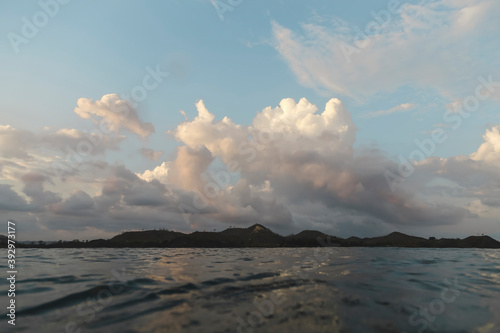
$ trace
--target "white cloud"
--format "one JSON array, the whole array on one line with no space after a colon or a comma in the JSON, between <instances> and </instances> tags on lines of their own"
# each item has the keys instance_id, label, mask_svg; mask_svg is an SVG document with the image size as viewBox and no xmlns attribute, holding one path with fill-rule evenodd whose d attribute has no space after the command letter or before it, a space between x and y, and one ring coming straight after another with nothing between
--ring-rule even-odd
<instances>
[{"instance_id":1,"label":"white cloud","mask_svg":"<svg viewBox=\"0 0 500 333\"><path fill-rule=\"evenodd\" d=\"M463 155L447 158L440 158L434 157L428 158L418 164L412 182L424 184L431 184L437 180L440 185L420 188L422 195L437 195L450 198L458 202L464 202L466 207L481 217L493 217L493 214L498 214L500 205L500 170L498 166L500 162L500 124L487 129L483 136L484 140L475 152L469 155Z\"/></svg>"},{"instance_id":2,"label":"white cloud","mask_svg":"<svg viewBox=\"0 0 500 333\"><path fill-rule=\"evenodd\" d=\"M404 103L399 105L398 105L391 108L387 110L383 110L371 112L363 116L366 118L371 118L383 116L388 115L399 112L405 112L412 109L416 108L415 104L408 103Z\"/></svg>"},{"instance_id":3,"label":"white cloud","mask_svg":"<svg viewBox=\"0 0 500 333\"><path fill-rule=\"evenodd\" d=\"M156 167L152 170L146 170L142 173L137 173L137 176L142 179L149 182L155 179L159 181L164 184L168 184L168 179L170 164L169 162L163 162L162 164Z\"/></svg>"},{"instance_id":4,"label":"white cloud","mask_svg":"<svg viewBox=\"0 0 500 333\"><path fill-rule=\"evenodd\" d=\"M2 157L9 158L30 159L31 157L28 150L32 147L36 145L37 141L35 134L29 131L16 129L9 125L0 125L0 153Z\"/></svg>"},{"instance_id":5,"label":"white cloud","mask_svg":"<svg viewBox=\"0 0 500 333\"><path fill-rule=\"evenodd\" d=\"M382 92L392 92L403 86L412 86L418 88L432 89L451 99L462 98L474 91L478 76L493 73L498 66L499 53L487 46L498 42L499 18L496 14L500 9L500 2L492 0L468 1L424 1L417 4L403 3L399 14L389 14L388 22L380 26L374 18L371 22L366 22L368 27L355 27L336 18L302 24L302 33L292 31L276 22L272 22L276 48L294 73L301 84L313 88L342 94L358 99L363 99Z\"/></svg>"},{"instance_id":6,"label":"white cloud","mask_svg":"<svg viewBox=\"0 0 500 333\"><path fill-rule=\"evenodd\" d=\"M74 110L77 115L84 119L92 119L96 124L100 124L99 120L102 119L110 130L117 132L123 128L139 136L144 139L154 132L154 127L152 123L146 122L142 122L139 118L137 112L129 101L123 100L116 94L107 94L102 97L101 100L93 101L92 99L80 98L77 102L77 106Z\"/></svg>"},{"instance_id":7,"label":"white cloud","mask_svg":"<svg viewBox=\"0 0 500 333\"><path fill-rule=\"evenodd\" d=\"M82 162L72 168L70 173L75 173L79 167L97 157L103 155L110 150L119 150L119 144L124 140L124 136L112 134L105 134L98 130L91 133L84 132L74 129L65 128L58 130L46 128L39 132L17 129L7 125L0 125L0 156L6 159L0 162L2 178L17 181L28 171L52 177L56 175L52 166L56 163L61 163L66 166L75 164L76 160Z\"/></svg>"},{"instance_id":8,"label":"white cloud","mask_svg":"<svg viewBox=\"0 0 500 333\"><path fill-rule=\"evenodd\" d=\"M486 132L483 136L484 141L481 145L476 152L475 152L470 156L472 160L479 161L483 161L489 163L493 165L500 165L500 125L486 130Z\"/></svg>"},{"instance_id":9,"label":"white cloud","mask_svg":"<svg viewBox=\"0 0 500 333\"><path fill-rule=\"evenodd\" d=\"M289 139L293 140L295 145L304 146L304 148L310 148L314 145L316 149L321 149L326 145L319 145L319 141L330 142L326 149L346 147L351 147L355 140L357 128L352 121L351 116L345 109L343 104L339 99L333 98L326 105L325 109L321 114L317 114L318 108L303 97L297 104L292 98L282 99L278 108L265 108L262 112L258 113L253 122L253 128L263 132L271 132L276 138ZM304 140L297 140L297 138L304 138Z\"/></svg>"},{"instance_id":10,"label":"white cloud","mask_svg":"<svg viewBox=\"0 0 500 333\"><path fill-rule=\"evenodd\" d=\"M203 101L201 100L195 104L199 115L194 120L184 122L178 125L176 129L170 132L176 139L192 149L197 149L201 146L206 146L214 156L223 156L236 154L238 149L238 145L246 140L247 134L245 130L242 130L242 126L234 124L227 116L221 121L213 123L214 117L206 108Z\"/></svg>"}]
</instances>

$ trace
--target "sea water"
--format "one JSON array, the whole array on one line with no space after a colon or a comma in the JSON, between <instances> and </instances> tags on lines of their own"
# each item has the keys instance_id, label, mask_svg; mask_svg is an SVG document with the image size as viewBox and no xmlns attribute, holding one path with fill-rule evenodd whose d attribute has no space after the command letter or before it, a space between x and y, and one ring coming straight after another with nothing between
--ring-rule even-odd
<instances>
[{"instance_id":1,"label":"sea water","mask_svg":"<svg viewBox=\"0 0 500 333\"><path fill-rule=\"evenodd\" d=\"M122 249L17 249L16 311L15 332L326 332L500 332L500 250L474 249L345 248L296 248L204 249L145 249L128 248ZM8 281L4 279L0 282L3 304L2 332L9 327L6 314ZM1 268L7 272L6 262Z\"/></svg>"}]
</instances>

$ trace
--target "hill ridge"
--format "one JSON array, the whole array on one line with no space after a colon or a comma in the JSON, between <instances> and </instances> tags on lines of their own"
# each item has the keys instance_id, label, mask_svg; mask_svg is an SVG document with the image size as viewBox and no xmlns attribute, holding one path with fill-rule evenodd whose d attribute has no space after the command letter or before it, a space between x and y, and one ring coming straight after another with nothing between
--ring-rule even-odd
<instances>
[{"instance_id":1,"label":"hill ridge","mask_svg":"<svg viewBox=\"0 0 500 333\"><path fill-rule=\"evenodd\" d=\"M432 237L428 239L409 235L396 231L383 236L367 238L361 238L353 236L345 239L325 234L316 230L304 230L298 233L287 236L279 235L261 224L254 224L247 228L228 228L219 232L195 231L191 233L184 233L176 231L162 230L127 231L108 239L99 239L86 242L73 241L69 242L61 242L46 244L37 242L32 244L18 243L18 247L47 248L70 247L74 248L97 247L161 247L174 248L179 247L202 248L255 247L318 247L322 246L363 247L401 247L424 248L500 248L500 242L487 235L477 236L469 236L463 239L451 238L444 238L436 239ZM0 237L0 246L6 246L6 237Z\"/></svg>"}]
</instances>

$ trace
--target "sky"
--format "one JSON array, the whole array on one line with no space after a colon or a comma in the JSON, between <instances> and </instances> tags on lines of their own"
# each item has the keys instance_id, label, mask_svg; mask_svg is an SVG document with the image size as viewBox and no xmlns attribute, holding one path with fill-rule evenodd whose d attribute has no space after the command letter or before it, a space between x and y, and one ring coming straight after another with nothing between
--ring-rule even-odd
<instances>
[{"instance_id":1,"label":"sky","mask_svg":"<svg viewBox=\"0 0 500 333\"><path fill-rule=\"evenodd\" d=\"M23 240L60 240L109 238L122 231L165 228L178 231L217 230L260 223L285 236L309 228L342 237L370 237L398 231L424 237L460 237L485 233L500 240L500 17L500 2L494 0L378 1L252 1L244 0L128 1L28 0L3 2L0 19L0 211L5 229L9 219L17 222L17 238Z\"/></svg>"}]
</instances>

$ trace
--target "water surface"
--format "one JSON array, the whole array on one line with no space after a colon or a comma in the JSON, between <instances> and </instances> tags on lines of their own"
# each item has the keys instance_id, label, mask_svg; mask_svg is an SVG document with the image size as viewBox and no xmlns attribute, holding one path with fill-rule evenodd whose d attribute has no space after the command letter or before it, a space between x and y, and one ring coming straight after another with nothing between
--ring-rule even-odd
<instances>
[{"instance_id":1,"label":"water surface","mask_svg":"<svg viewBox=\"0 0 500 333\"><path fill-rule=\"evenodd\" d=\"M297 332L500 332L500 250L460 249L346 248L306 248L254 249L18 249L17 313L16 332ZM0 289L7 290L7 281L2 280ZM4 316L2 326L7 324Z\"/></svg>"}]
</instances>

